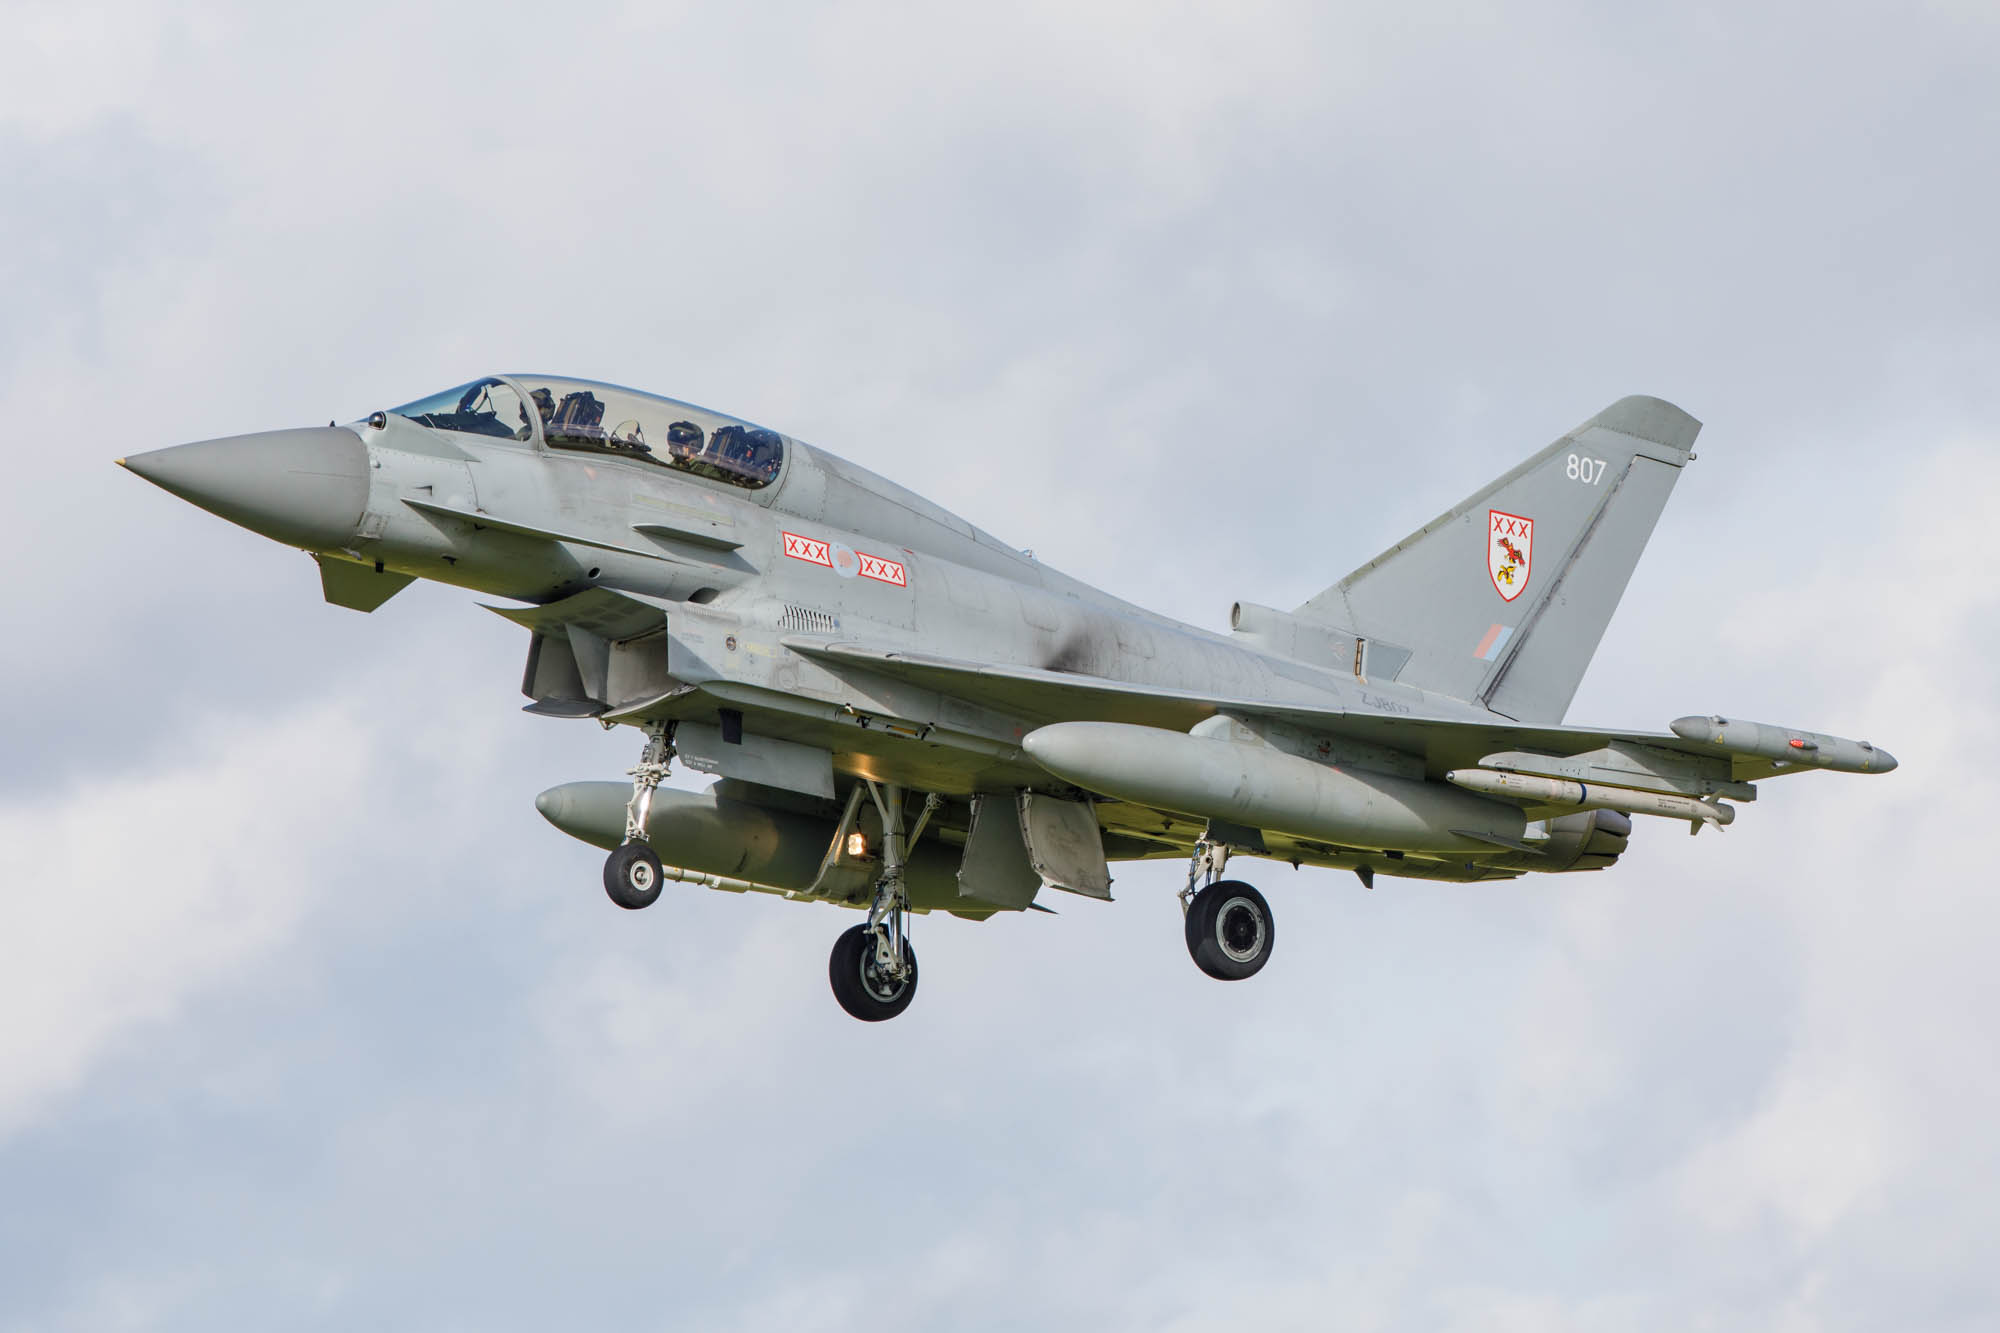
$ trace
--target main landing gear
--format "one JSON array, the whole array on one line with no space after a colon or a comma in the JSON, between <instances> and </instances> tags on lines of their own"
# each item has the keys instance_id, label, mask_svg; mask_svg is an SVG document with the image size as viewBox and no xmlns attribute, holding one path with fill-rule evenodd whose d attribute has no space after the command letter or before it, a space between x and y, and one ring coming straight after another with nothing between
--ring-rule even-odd
<instances>
[{"instance_id":1,"label":"main landing gear","mask_svg":"<svg viewBox=\"0 0 2000 1333\"><path fill-rule=\"evenodd\" d=\"M618 906L634 911L651 905L660 896L665 878L662 863L646 840L650 809L656 788L667 775L674 751L672 741L673 729L670 723L655 722L646 726L647 741L638 765L630 773L634 780L634 792L628 807L624 842L607 857L603 877L607 894Z\"/></svg>"},{"instance_id":2,"label":"main landing gear","mask_svg":"<svg viewBox=\"0 0 2000 1333\"><path fill-rule=\"evenodd\" d=\"M1274 923L1268 903L1255 888L1241 881L1220 879L1229 858L1228 846L1203 840L1197 843L1189 869L1187 885L1179 896L1183 904L1186 943L1193 961L1205 974L1220 980L1245 980L1259 971L1268 960L1274 940ZM1197 881L1207 881L1198 891Z\"/></svg>"},{"instance_id":3,"label":"main landing gear","mask_svg":"<svg viewBox=\"0 0 2000 1333\"><path fill-rule=\"evenodd\" d=\"M914 829L905 831L905 789L898 784L867 782L865 787L880 816L882 828L882 865L867 921L842 933L833 946L829 963L829 981L837 1001L848 1014L861 1021L876 1022L895 1017L906 1009L915 995L918 979L917 958L908 938L908 896L903 881L907 853L942 802L935 794L929 797Z\"/></svg>"}]
</instances>

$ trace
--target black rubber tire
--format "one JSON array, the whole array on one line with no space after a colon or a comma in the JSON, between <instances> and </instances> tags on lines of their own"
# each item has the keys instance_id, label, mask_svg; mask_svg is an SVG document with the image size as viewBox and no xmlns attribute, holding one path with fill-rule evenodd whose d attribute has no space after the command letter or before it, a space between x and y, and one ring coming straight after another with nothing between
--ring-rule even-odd
<instances>
[{"instance_id":1,"label":"black rubber tire","mask_svg":"<svg viewBox=\"0 0 2000 1333\"><path fill-rule=\"evenodd\" d=\"M635 911L649 906L659 898L663 889L664 877L661 861L648 844L627 842L612 851L605 862L603 877L606 891L611 900L622 908Z\"/></svg>"},{"instance_id":2,"label":"black rubber tire","mask_svg":"<svg viewBox=\"0 0 2000 1333\"><path fill-rule=\"evenodd\" d=\"M830 954L829 979L836 999L849 1015L864 1022L878 1022L897 1016L908 1007L916 991L918 980L917 958L913 947L906 937L904 945L910 970L907 979L898 985L881 978L874 968L875 941L865 922L850 928L838 937Z\"/></svg>"},{"instance_id":3,"label":"black rubber tire","mask_svg":"<svg viewBox=\"0 0 2000 1333\"><path fill-rule=\"evenodd\" d=\"M1209 885L1196 893L1185 919L1186 942L1192 959L1205 974L1220 980L1240 980L1255 975L1268 961L1275 936L1274 922L1268 903L1257 890L1245 882L1224 880Z\"/></svg>"}]
</instances>

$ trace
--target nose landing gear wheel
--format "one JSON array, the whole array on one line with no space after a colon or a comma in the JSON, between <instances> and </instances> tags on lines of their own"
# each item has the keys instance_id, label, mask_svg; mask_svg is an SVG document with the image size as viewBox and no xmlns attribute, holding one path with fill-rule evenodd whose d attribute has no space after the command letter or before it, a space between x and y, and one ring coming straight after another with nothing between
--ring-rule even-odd
<instances>
[{"instance_id":1,"label":"nose landing gear wheel","mask_svg":"<svg viewBox=\"0 0 2000 1333\"><path fill-rule=\"evenodd\" d=\"M606 860L603 877L606 890L612 901L622 908L637 910L651 905L661 895L664 879L662 863L649 845L641 842L627 842L615 849Z\"/></svg>"},{"instance_id":2,"label":"nose landing gear wheel","mask_svg":"<svg viewBox=\"0 0 2000 1333\"><path fill-rule=\"evenodd\" d=\"M1224 880L1209 885L1194 895L1185 919L1186 942L1194 962L1206 975L1223 980L1246 979L1260 970L1268 960L1274 939L1274 926L1270 908L1260 893L1246 882Z\"/></svg>"},{"instance_id":3,"label":"nose landing gear wheel","mask_svg":"<svg viewBox=\"0 0 2000 1333\"><path fill-rule=\"evenodd\" d=\"M918 977L916 954L906 938L902 943L906 973L899 978L884 970L879 963L875 934L867 925L857 925L840 934L830 954L829 973L831 987L841 1007L854 1018L871 1023L895 1017L909 1006L916 990Z\"/></svg>"}]
</instances>

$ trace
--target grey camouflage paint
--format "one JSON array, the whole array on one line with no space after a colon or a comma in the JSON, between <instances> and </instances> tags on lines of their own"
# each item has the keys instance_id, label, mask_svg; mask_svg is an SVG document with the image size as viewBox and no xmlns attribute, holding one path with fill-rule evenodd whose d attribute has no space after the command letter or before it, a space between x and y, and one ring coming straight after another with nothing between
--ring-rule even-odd
<instances>
[{"instance_id":1,"label":"grey camouflage paint","mask_svg":"<svg viewBox=\"0 0 2000 1333\"><path fill-rule=\"evenodd\" d=\"M704 743L697 765L768 799L804 795L813 860L832 826L837 788L863 776L950 798L936 837L964 842L974 796L1026 793L1093 804L1109 859L1185 855L1213 822L1251 830L1240 849L1291 861L1422 878L1476 879L1605 865L1622 849L1630 823L1597 811L1493 800L1444 783L1445 773L1526 754L1528 773L1557 761L1642 781L1754 796L1741 780L1792 768L1694 733L1596 733L1558 725L1700 430L1693 418L1656 398L1616 402L1291 613L1240 602L1226 636L1160 617L1065 576L885 478L793 439L771 484L751 489L619 452L549 447L540 421L520 440L435 428L386 412L344 428L210 441L123 460L135 471L238 523L316 551L329 601L369 611L413 578L431 578L526 604L493 608L532 632L523 687L534 711L620 723L739 727L753 744ZM1397 807L1285 818L1286 772ZM575 783L559 824L592 841L611 839L615 787ZM1027 744L1039 728L1081 723L1118 724L1082 737ZM1194 746L1200 780L1149 772ZM982 915L1000 902L954 902L947 892L925 902ZM795 871L778 889L808 896L823 885ZM703 846L726 844L709 808ZM501 378L524 402L528 379Z\"/></svg>"}]
</instances>

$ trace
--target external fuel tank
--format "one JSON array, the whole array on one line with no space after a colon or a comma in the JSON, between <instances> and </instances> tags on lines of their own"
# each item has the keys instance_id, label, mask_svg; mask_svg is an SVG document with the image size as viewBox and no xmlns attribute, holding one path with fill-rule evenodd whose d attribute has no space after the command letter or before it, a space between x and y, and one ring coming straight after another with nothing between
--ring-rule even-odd
<instances>
[{"instance_id":1,"label":"external fuel tank","mask_svg":"<svg viewBox=\"0 0 2000 1333\"><path fill-rule=\"evenodd\" d=\"M1526 827L1522 809L1438 783L1318 762L1268 746L1123 723L1069 722L1042 727L1023 739L1025 750L1049 772L1092 792L1197 817L1218 819L1243 826L1354 847L1430 852L1491 852L1495 846L1519 843Z\"/></svg>"}]
</instances>

